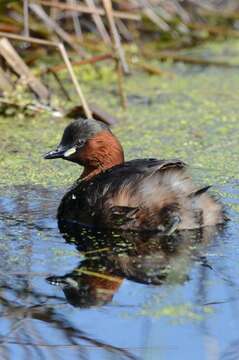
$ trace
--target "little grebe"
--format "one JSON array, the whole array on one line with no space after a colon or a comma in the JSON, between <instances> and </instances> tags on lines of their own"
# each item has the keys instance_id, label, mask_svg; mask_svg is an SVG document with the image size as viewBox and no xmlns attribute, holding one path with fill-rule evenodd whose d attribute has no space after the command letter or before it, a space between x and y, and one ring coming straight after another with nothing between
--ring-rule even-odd
<instances>
[{"instance_id":1,"label":"little grebe","mask_svg":"<svg viewBox=\"0 0 239 360\"><path fill-rule=\"evenodd\" d=\"M64 196L58 209L58 219L77 222L92 227L128 229L142 231L158 231L169 234L176 230L200 228L200 227L219 224L224 222L225 218L222 205L207 193L208 187L198 189L193 183L186 170L187 166L182 160L137 159L125 162L122 146L106 125L96 120L77 119L66 127L61 141L57 149L49 152L45 155L45 159L60 158L74 162L84 167L81 177Z\"/></svg>"}]
</instances>

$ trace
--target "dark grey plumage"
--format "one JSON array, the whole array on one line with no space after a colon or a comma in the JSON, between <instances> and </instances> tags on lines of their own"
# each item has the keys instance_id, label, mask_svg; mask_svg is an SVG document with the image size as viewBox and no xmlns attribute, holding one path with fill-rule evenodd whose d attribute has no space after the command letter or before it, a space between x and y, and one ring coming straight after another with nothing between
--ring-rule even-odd
<instances>
[{"instance_id":1,"label":"dark grey plumage","mask_svg":"<svg viewBox=\"0 0 239 360\"><path fill-rule=\"evenodd\" d=\"M115 228L145 231L159 231L170 234L175 230L197 228L221 223L225 221L222 205L206 193L207 188L199 189L195 186L187 172L186 165L182 161L178 160L136 159L114 167L96 176L88 181L79 181L73 187L63 198L58 210L58 218L76 221L80 223L103 228Z\"/></svg>"}]
</instances>

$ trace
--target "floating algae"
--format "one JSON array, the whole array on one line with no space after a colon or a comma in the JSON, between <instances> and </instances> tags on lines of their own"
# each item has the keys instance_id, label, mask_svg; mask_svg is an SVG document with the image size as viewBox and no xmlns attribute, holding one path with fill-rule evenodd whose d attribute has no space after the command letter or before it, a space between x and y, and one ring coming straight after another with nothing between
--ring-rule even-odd
<instances>
[{"instance_id":1,"label":"floating algae","mask_svg":"<svg viewBox=\"0 0 239 360\"><path fill-rule=\"evenodd\" d=\"M200 173L205 181L224 183L229 179L237 176L237 163L239 146L238 141L239 119L238 104L239 96L238 92L239 74L237 68L229 68L205 67L166 63L159 66L176 74L175 78L164 76L151 76L142 72L138 72L127 78L125 86L129 99L129 105L127 111L121 111L115 91L116 85L109 75L111 68L104 70L105 65L101 65L101 70L95 71L90 80L79 71L84 87L89 99L93 101L97 99L98 104L121 117L121 121L115 126L114 131L119 137L123 144L127 159L139 157L180 158L189 163L194 170ZM81 170L78 166L67 163L61 160L53 162L44 162L42 154L56 145L59 141L63 130L70 119L54 119L45 114L30 118L24 118L18 115L14 118L6 117L0 117L1 163L0 173L1 185L16 184L38 184L46 186L55 186L70 185L74 179L78 177ZM198 53L206 54L210 53L216 56L230 56L234 62L239 62L239 42L235 40L225 43L206 45L194 50ZM143 101L134 101L135 97Z\"/></svg>"}]
</instances>

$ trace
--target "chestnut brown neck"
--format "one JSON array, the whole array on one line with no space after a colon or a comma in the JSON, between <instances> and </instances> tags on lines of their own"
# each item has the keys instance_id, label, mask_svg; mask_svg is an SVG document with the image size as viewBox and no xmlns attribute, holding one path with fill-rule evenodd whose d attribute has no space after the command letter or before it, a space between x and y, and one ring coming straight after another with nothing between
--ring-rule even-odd
<instances>
[{"instance_id":1,"label":"chestnut brown neck","mask_svg":"<svg viewBox=\"0 0 239 360\"><path fill-rule=\"evenodd\" d=\"M86 145L85 145L80 154L80 163L84 166L84 170L81 176L81 179L87 180L104 171L116 165L122 164L124 161L124 155L122 147L118 140L110 131L104 130L99 133L93 138L87 141Z\"/></svg>"}]
</instances>

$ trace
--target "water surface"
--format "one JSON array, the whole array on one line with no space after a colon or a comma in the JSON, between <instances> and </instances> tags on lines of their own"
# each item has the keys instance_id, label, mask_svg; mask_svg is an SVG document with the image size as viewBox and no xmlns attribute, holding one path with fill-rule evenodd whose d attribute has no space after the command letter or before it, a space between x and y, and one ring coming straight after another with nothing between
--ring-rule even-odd
<instances>
[{"instance_id":1,"label":"water surface","mask_svg":"<svg viewBox=\"0 0 239 360\"><path fill-rule=\"evenodd\" d=\"M123 119L114 130L121 139L126 151L126 158L146 156L179 157L191 164L193 175L200 184L215 183L213 192L224 203L231 219L224 228L209 228L198 232L186 231L169 238L163 238L155 234L137 235L130 233L94 233L66 224L58 224L55 217L60 198L79 173L79 168L62 161L44 162L40 156L58 142L61 131L69 120L59 120L42 117L32 119L18 118L11 122L8 118L0 118L1 157L0 216L1 244L0 281L1 287L0 358L5 359L102 359L174 359L238 359L239 347L238 323L239 267L238 233L239 227L238 136L239 119L238 70L159 64L174 73L177 79L150 77L140 74L127 80L129 107L127 113L118 113ZM204 46L198 51L206 56L226 57L235 62L239 59L238 42L208 47ZM113 94L113 84L106 84L104 94L98 85L88 90L112 111L119 107Z\"/></svg>"},{"instance_id":2,"label":"water surface","mask_svg":"<svg viewBox=\"0 0 239 360\"><path fill-rule=\"evenodd\" d=\"M31 357L37 359L45 358L122 359L176 359L181 358L190 359L193 353L193 359L216 359L237 358L238 350L238 294L239 288L238 273L239 267L238 256L238 212L230 210L231 221L223 229L209 228L199 232L186 231L167 239L154 234L143 235L108 233L100 233L93 234L84 229L70 227L66 224L60 224L60 229L64 234L60 234L55 217L57 204L62 192L34 186L30 187L14 187L2 195L0 200L2 241L0 249L1 253L1 309L2 317L0 325L2 358L7 359ZM224 200L228 205L235 201L234 196L239 194L239 184L235 182L223 187Z\"/></svg>"}]
</instances>

